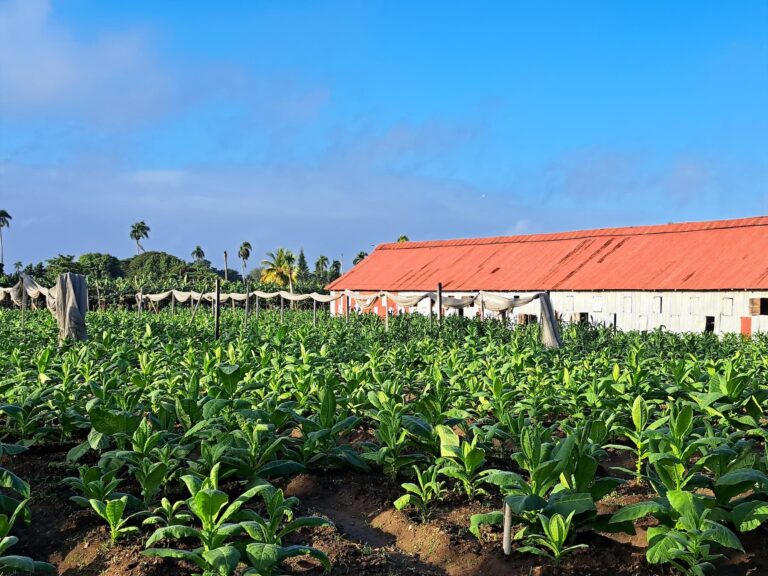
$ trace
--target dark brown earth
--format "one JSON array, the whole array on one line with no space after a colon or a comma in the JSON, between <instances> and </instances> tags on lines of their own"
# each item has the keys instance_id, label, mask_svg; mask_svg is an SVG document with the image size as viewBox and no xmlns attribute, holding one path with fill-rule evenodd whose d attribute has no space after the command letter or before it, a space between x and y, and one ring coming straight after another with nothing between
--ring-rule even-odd
<instances>
[{"instance_id":1,"label":"dark brown earth","mask_svg":"<svg viewBox=\"0 0 768 576\"><path fill-rule=\"evenodd\" d=\"M636 536L602 534L587 532L577 534L577 542L589 544L555 569L535 556L513 552L509 558L502 555L499 531L485 531L482 542L467 532L471 514L490 511L490 507L451 497L436 508L429 523L421 525L415 518L394 509L391 502L401 494L399 484L381 475L359 475L349 471L317 475L299 475L283 485L287 494L301 499L300 513L321 515L333 521L335 526L302 531L295 541L317 547L328 554L333 565L332 574L345 575L390 576L400 575L497 576L595 575L600 576L671 575L672 571L645 563L645 529L650 523L639 523ZM127 538L112 547L106 527L92 512L77 507L69 501L71 491L60 480L76 473L76 467L65 462L68 445L35 446L27 453L5 461L4 465L31 483L33 495L31 503L32 523L27 526L20 523L15 531L20 540L8 553L27 555L53 563L61 576L150 576L191 574L191 568L176 561L144 557L141 553L148 534ZM764 527L740 536L747 553L733 555L717 567L717 576L751 576L768 575L768 529ZM645 487L628 483L600 503L601 512L611 512L624 505L650 497ZM321 575L322 569L312 560L296 559L287 566L290 574ZM489 506L501 506L497 497L489 502Z\"/></svg>"}]
</instances>

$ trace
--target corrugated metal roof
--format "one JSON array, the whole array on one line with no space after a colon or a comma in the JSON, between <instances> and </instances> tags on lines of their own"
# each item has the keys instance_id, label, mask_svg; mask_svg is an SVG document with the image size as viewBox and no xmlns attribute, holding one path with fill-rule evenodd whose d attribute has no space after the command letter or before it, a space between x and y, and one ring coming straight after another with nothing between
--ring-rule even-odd
<instances>
[{"instance_id":1,"label":"corrugated metal roof","mask_svg":"<svg viewBox=\"0 0 768 576\"><path fill-rule=\"evenodd\" d=\"M434 290L441 281L445 290L455 291L604 290L695 290L768 289L768 216L743 219L590 230L559 233L454 240L381 244L363 261L327 287L331 289L410 291Z\"/></svg>"}]
</instances>

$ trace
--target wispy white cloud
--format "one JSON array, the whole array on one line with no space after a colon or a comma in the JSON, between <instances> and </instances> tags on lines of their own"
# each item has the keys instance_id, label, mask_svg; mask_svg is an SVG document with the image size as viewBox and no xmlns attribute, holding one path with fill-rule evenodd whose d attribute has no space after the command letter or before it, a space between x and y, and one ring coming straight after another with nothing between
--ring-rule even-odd
<instances>
[{"instance_id":1,"label":"wispy white cloud","mask_svg":"<svg viewBox=\"0 0 768 576\"><path fill-rule=\"evenodd\" d=\"M138 28L105 33L96 38L83 40L55 23L52 17L52 6L49 0L14 0L0 3L0 105L5 116L27 116L64 114L74 118L109 125L129 124L152 117L169 107L177 94L173 76L150 51L151 36L147 30Z\"/></svg>"}]
</instances>

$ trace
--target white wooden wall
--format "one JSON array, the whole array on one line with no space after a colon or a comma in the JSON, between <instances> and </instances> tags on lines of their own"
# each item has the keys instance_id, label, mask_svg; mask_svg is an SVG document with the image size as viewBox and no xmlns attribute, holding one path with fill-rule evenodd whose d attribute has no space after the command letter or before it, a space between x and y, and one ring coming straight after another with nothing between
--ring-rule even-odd
<instances>
[{"instance_id":1,"label":"white wooden wall","mask_svg":"<svg viewBox=\"0 0 768 576\"><path fill-rule=\"evenodd\" d=\"M741 332L741 317L751 317L751 332L768 332L768 316L750 316L749 298L768 298L768 291L695 291L651 292L647 291L569 292L549 292L556 312L566 320L576 320L579 313L587 313L591 323L615 324L620 330L653 330L663 325L667 330L677 332L703 332L707 316L714 316L714 331L720 334ZM540 314L540 304L536 301L515 310L515 316L522 314ZM504 297L527 296L533 292L497 292ZM429 314L429 302L425 300L416 308L419 313ZM465 316L479 315L479 306L465 309ZM341 309L341 299L332 303L331 313L338 313ZM472 292L446 292L445 296L459 296L472 294ZM457 314L458 310L446 310L446 314ZM494 316L492 312L486 312L486 316ZM416 292L403 292L404 296Z\"/></svg>"}]
</instances>

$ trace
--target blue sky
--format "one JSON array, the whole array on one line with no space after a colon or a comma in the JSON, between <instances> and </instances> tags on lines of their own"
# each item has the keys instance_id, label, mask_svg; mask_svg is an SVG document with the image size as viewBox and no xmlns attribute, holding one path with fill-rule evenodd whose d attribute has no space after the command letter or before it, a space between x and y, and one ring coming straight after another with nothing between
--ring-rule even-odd
<instances>
[{"instance_id":1,"label":"blue sky","mask_svg":"<svg viewBox=\"0 0 768 576\"><path fill-rule=\"evenodd\" d=\"M122 257L131 256L130 223L143 218L153 229L146 248L170 251L186 258L198 243L219 267L222 253L249 239L257 257L280 246L350 262L355 253L405 233L413 239L485 236L768 214L768 1L589 2L305 1L199 1L0 0L0 206L13 214L11 228L6 231L6 263L39 261L60 253L106 251Z\"/></svg>"}]
</instances>

